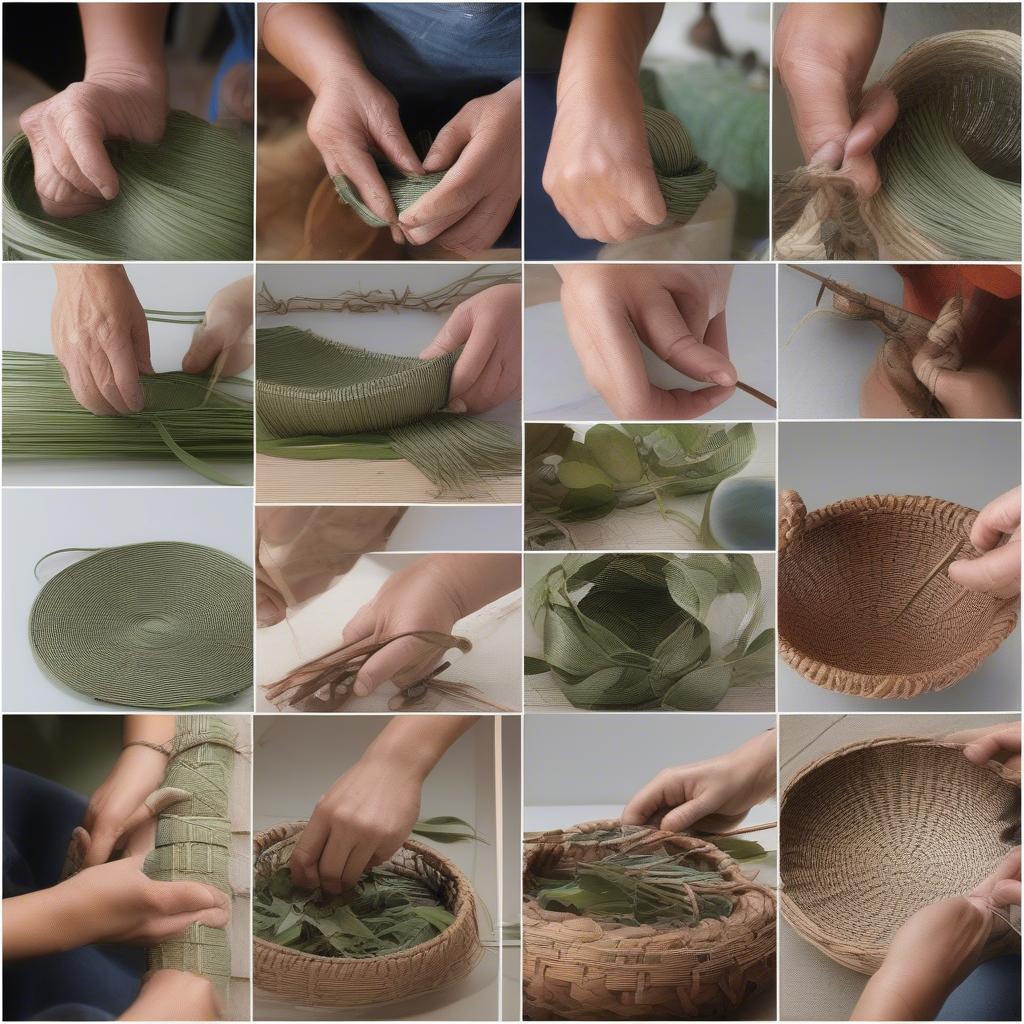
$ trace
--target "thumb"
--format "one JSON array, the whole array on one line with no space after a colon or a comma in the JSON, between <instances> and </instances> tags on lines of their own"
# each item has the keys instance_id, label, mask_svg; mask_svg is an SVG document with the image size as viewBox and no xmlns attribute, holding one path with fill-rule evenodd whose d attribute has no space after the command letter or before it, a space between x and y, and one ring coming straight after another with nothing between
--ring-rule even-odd
<instances>
[{"instance_id":1,"label":"thumb","mask_svg":"<svg viewBox=\"0 0 1024 1024\"><path fill-rule=\"evenodd\" d=\"M440 171L451 167L471 138L469 127L461 117L458 115L443 127L436 137L423 161L423 167L428 172Z\"/></svg>"},{"instance_id":2,"label":"thumb","mask_svg":"<svg viewBox=\"0 0 1024 1024\"><path fill-rule=\"evenodd\" d=\"M882 83L878 83L864 93L856 119L846 139L843 159L847 160L868 154L894 125L898 115L898 105L896 97L892 90Z\"/></svg>"},{"instance_id":3,"label":"thumb","mask_svg":"<svg viewBox=\"0 0 1024 1024\"><path fill-rule=\"evenodd\" d=\"M1019 538L987 552L979 557L959 559L951 563L948 569L950 579L969 590L988 594L995 597L1011 597L1020 593L1020 572L1021 544Z\"/></svg>"},{"instance_id":4,"label":"thumb","mask_svg":"<svg viewBox=\"0 0 1024 1024\"><path fill-rule=\"evenodd\" d=\"M663 830L675 832L682 832L692 829L693 825L715 811L712 799L706 794L702 794L667 813L662 819L661 826Z\"/></svg>"},{"instance_id":5,"label":"thumb","mask_svg":"<svg viewBox=\"0 0 1024 1024\"><path fill-rule=\"evenodd\" d=\"M157 941L178 934L195 922L213 928L226 928L230 918L230 898L225 892L211 885L193 881L154 881L153 885L159 887L160 903L164 913L153 923Z\"/></svg>"}]
</instances>

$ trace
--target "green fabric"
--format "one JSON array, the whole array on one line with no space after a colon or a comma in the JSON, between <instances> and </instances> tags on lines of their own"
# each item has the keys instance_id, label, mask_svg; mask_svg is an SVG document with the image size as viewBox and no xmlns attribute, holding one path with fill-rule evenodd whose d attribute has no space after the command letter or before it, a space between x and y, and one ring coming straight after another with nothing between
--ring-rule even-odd
<instances>
[{"instance_id":1,"label":"green fabric","mask_svg":"<svg viewBox=\"0 0 1024 1024\"><path fill-rule=\"evenodd\" d=\"M3 159L4 259L50 260L252 260L253 251L253 155L229 133L187 113L173 110L168 117L164 138L157 145L113 140L106 144L119 179L119 194L101 209L69 219L53 218L43 213L34 187L32 155L27 138L18 134L6 148Z\"/></svg>"},{"instance_id":2,"label":"green fabric","mask_svg":"<svg viewBox=\"0 0 1024 1024\"><path fill-rule=\"evenodd\" d=\"M644 108L644 120L648 144L657 180L667 207L669 218L679 222L687 222L715 186L716 174L698 156L687 130L675 115L667 111L648 106Z\"/></svg>"},{"instance_id":3,"label":"green fabric","mask_svg":"<svg viewBox=\"0 0 1024 1024\"><path fill-rule=\"evenodd\" d=\"M773 630L757 631L764 612L761 578L750 555L605 554L567 556L532 588L529 595L530 616L543 643L544 664L556 677L564 694L575 706L588 709L638 710L642 709L709 710L717 706L732 685L756 681L771 673L774 662ZM713 635L707 623L716 600L726 595L741 595L745 606L738 626L729 636Z\"/></svg>"},{"instance_id":4,"label":"green fabric","mask_svg":"<svg viewBox=\"0 0 1024 1024\"><path fill-rule=\"evenodd\" d=\"M219 459L251 463L253 448L251 382L238 378L223 378L212 388L210 378L174 372L141 377L145 406L141 412L124 416L95 416L78 403L66 382L60 362L51 355L4 350L3 355L3 458L12 461L103 459L178 459L200 474L221 484L238 483L208 463Z\"/></svg>"},{"instance_id":5,"label":"green fabric","mask_svg":"<svg viewBox=\"0 0 1024 1024\"><path fill-rule=\"evenodd\" d=\"M252 684L252 570L241 561L215 548L181 542L152 542L100 549L57 573L43 586L32 607L29 626L32 649L51 677L100 702L154 708L180 708L225 701L249 689Z\"/></svg>"},{"instance_id":6,"label":"green fabric","mask_svg":"<svg viewBox=\"0 0 1024 1024\"><path fill-rule=\"evenodd\" d=\"M232 896L229 878L232 776L238 735L234 727L222 718L205 715L179 715L163 786L184 791L189 795L159 814L155 849L146 857L143 871L157 881L192 881L211 885ZM214 983L223 999L231 976L231 954L226 930L193 923L181 935L149 949L146 962L150 971L168 969L201 974Z\"/></svg>"}]
</instances>

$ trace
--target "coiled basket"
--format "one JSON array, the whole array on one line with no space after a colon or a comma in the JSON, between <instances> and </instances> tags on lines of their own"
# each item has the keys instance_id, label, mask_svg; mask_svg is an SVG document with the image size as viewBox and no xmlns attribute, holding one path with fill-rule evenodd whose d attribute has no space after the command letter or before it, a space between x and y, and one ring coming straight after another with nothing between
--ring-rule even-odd
<instances>
[{"instance_id":1,"label":"coiled basket","mask_svg":"<svg viewBox=\"0 0 1024 1024\"><path fill-rule=\"evenodd\" d=\"M796 491L783 491L780 508L778 621L780 654L785 662L816 685L845 694L872 698L905 699L951 686L973 672L1013 632L1019 602L968 591L951 580L945 569L954 558L978 555L968 537L977 512L954 503L929 497L877 495L840 501L808 514Z\"/></svg>"},{"instance_id":2,"label":"coiled basket","mask_svg":"<svg viewBox=\"0 0 1024 1024\"><path fill-rule=\"evenodd\" d=\"M890 737L851 744L822 756L801 770L784 790L780 813L781 907L786 920L801 935L836 962L865 975L879 969L893 934L913 913L932 902L972 891L1020 840L1020 778L997 765L983 767L966 760L959 745L911 737ZM990 956L1014 947L1017 936L1010 932L985 950Z\"/></svg>"},{"instance_id":3,"label":"coiled basket","mask_svg":"<svg viewBox=\"0 0 1024 1024\"><path fill-rule=\"evenodd\" d=\"M300 1005L339 1008L367 1007L395 1003L441 989L467 976L482 953L476 918L476 896L468 880L452 862L429 847L409 839L389 862L394 871L425 880L440 896L446 908L455 916L452 925L428 941L409 949L373 958L326 957L293 950L254 936L253 941L253 978L257 987L280 998ZM279 825L254 836L255 874L266 876L285 864L305 826L305 821Z\"/></svg>"},{"instance_id":4,"label":"coiled basket","mask_svg":"<svg viewBox=\"0 0 1024 1024\"><path fill-rule=\"evenodd\" d=\"M644 853L699 849L708 865L723 871L729 881L745 882L728 919L705 919L693 927L659 928L651 925L631 926L575 914L543 910L533 898L525 897L523 911L523 954L524 1010L529 1019L610 1020L707 1019L727 1016L756 990L775 980L776 902L772 890L746 878L732 859L707 840L654 829L635 829L612 841L580 842L587 833L619 828L618 821L598 821L527 837L524 848L524 879L541 866L564 860L593 861L614 852Z\"/></svg>"}]
</instances>

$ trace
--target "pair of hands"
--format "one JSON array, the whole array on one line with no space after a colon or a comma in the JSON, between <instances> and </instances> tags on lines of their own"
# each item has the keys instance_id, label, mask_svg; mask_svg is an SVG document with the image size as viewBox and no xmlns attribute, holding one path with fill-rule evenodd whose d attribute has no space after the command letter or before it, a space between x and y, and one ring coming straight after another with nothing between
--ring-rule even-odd
<instances>
[{"instance_id":1,"label":"pair of hands","mask_svg":"<svg viewBox=\"0 0 1024 1024\"><path fill-rule=\"evenodd\" d=\"M470 256L491 247L509 222L520 197L520 80L515 80L498 91L469 101L439 132L421 163L406 135L395 98L361 63L346 65L321 80L307 124L308 136L323 156L329 175L343 174L354 183L362 200L382 220L389 223L394 241L422 245L432 241L461 256ZM434 188L399 216L372 154L380 151L396 168L411 176L444 171L444 177Z\"/></svg>"},{"instance_id":2,"label":"pair of hands","mask_svg":"<svg viewBox=\"0 0 1024 1024\"><path fill-rule=\"evenodd\" d=\"M73 394L82 406L97 415L125 415L141 411L145 403L139 374L152 374L149 327L142 306L122 264L55 264L57 287L51 315L51 329L54 352L63 367ZM186 372L200 374L216 371L227 377L251 365L253 354L252 313L252 279L251 275L221 289L209 303L203 323L197 327L181 368Z\"/></svg>"}]
</instances>

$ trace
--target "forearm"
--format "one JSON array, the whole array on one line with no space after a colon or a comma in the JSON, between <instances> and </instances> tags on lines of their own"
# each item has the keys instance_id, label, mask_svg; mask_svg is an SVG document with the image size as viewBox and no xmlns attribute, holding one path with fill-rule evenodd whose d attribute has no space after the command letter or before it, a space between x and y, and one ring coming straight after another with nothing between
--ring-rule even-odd
<instances>
[{"instance_id":1,"label":"forearm","mask_svg":"<svg viewBox=\"0 0 1024 1024\"><path fill-rule=\"evenodd\" d=\"M143 743L150 743L160 745L166 745L175 736L175 715L155 715L125 715L123 722L123 741L125 745Z\"/></svg>"},{"instance_id":2,"label":"forearm","mask_svg":"<svg viewBox=\"0 0 1024 1024\"><path fill-rule=\"evenodd\" d=\"M343 20L326 4L271 3L259 5L260 39L265 49L305 84L316 95L325 79L367 73L356 43Z\"/></svg>"},{"instance_id":3,"label":"forearm","mask_svg":"<svg viewBox=\"0 0 1024 1024\"><path fill-rule=\"evenodd\" d=\"M644 52L660 20L665 5L657 3L616 4L585 3L576 5L563 52L558 83L558 94L568 87L595 74L602 76L621 72L635 78Z\"/></svg>"},{"instance_id":4,"label":"forearm","mask_svg":"<svg viewBox=\"0 0 1024 1024\"><path fill-rule=\"evenodd\" d=\"M3 900L3 954L5 960L17 960L70 950L84 944L78 937L70 907L60 898L58 886Z\"/></svg>"},{"instance_id":5,"label":"forearm","mask_svg":"<svg viewBox=\"0 0 1024 1024\"><path fill-rule=\"evenodd\" d=\"M83 3L79 5L86 56L86 77L113 67L121 70L128 66L153 74L163 75L165 71L164 48L164 32L168 8L168 4L116 3Z\"/></svg>"},{"instance_id":6,"label":"forearm","mask_svg":"<svg viewBox=\"0 0 1024 1024\"><path fill-rule=\"evenodd\" d=\"M398 716L394 717L371 744L365 756L371 759L381 758L393 765L402 765L422 783L454 742L478 721L478 716Z\"/></svg>"},{"instance_id":7,"label":"forearm","mask_svg":"<svg viewBox=\"0 0 1024 1024\"><path fill-rule=\"evenodd\" d=\"M440 585L446 589L457 605L463 617L521 586L521 562L519 556L511 554L488 554L447 554L428 556L432 566L437 572Z\"/></svg>"}]
</instances>

